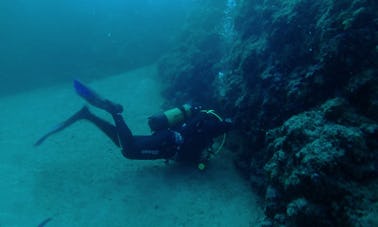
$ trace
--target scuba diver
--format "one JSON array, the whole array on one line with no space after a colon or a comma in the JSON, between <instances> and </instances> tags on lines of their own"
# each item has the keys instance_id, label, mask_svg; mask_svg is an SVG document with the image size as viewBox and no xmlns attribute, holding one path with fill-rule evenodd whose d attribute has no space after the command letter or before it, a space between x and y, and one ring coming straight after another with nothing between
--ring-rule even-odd
<instances>
[{"instance_id":1,"label":"scuba diver","mask_svg":"<svg viewBox=\"0 0 378 227\"><path fill-rule=\"evenodd\" d=\"M187 104L150 117L148 123L153 133L150 135L133 135L131 131L125 122L121 114L124 111L122 106L100 96L93 90L77 80L74 80L74 86L76 93L84 99L90 104L111 114L114 122L114 125L100 118L92 113L87 106L82 107L81 109L69 118L56 126L51 130L40 138L34 145L39 146L50 136L64 129L79 120L87 120L95 125L111 139L115 145L121 148L123 156L129 159L146 160L165 159L196 164L200 170L205 169L207 162L211 156L218 152L224 144L226 134L232 127L232 122L229 118L224 120L213 111L203 110L200 106L194 107ZM223 135L223 140L216 152L212 151L213 139Z\"/></svg>"}]
</instances>

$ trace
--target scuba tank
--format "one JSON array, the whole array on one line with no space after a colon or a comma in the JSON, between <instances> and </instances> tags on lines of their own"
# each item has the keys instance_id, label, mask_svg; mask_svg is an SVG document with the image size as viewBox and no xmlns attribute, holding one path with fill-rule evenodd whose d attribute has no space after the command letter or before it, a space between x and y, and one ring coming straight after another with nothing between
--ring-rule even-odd
<instances>
[{"instance_id":1,"label":"scuba tank","mask_svg":"<svg viewBox=\"0 0 378 227\"><path fill-rule=\"evenodd\" d=\"M188 104L187 104L182 105L182 106L170 109L162 113L156 114L148 118L148 124L149 126L152 131L157 131L174 127L185 121L186 119L192 115L192 106Z\"/></svg>"}]
</instances>

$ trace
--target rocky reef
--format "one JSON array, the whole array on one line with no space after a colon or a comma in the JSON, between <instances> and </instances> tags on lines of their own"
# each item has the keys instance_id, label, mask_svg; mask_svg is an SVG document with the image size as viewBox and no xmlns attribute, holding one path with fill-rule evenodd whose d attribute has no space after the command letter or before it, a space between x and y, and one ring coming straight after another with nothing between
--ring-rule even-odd
<instances>
[{"instance_id":1,"label":"rocky reef","mask_svg":"<svg viewBox=\"0 0 378 227\"><path fill-rule=\"evenodd\" d=\"M179 41L180 45L160 61L159 70L161 77L167 84L165 92L169 106L189 101L215 107L225 114L234 117L236 124L236 132L230 144L237 154L236 165L250 181L252 186L266 200L265 211L268 220L264 225L302 226L306 224L313 226L373 226L378 224L373 215L378 212L377 197L373 192L377 190L378 152L378 44L378 2L366 0L341 1L321 0L317 1L301 0L222 1L208 0L190 17ZM232 17L232 27L227 24Z\"/></svg>"},{"instance_id":2,"label":"rocky reef","mask_svg":"<svg viewBox=\"0 0 378 227\"><path fill-rule=\"evenodd\" d=\"M265 196L267 202L265 210L267 216L273 219L275 223L288 223L301 226L307 225L326 226L347 226L351 223L360 222L359 217L364 215L362 204L374 199L374 188L367 194L362 192L369 191L370 181L377 177L378 171L377 167L378 161L377 155L378 147L378 124L374 121L359 114L346 100L339 98L329 100L318 108L295 115L278 127L267 132L265 153L267 161L264 166L268 184Z\"/></svg>"}]
</instances>

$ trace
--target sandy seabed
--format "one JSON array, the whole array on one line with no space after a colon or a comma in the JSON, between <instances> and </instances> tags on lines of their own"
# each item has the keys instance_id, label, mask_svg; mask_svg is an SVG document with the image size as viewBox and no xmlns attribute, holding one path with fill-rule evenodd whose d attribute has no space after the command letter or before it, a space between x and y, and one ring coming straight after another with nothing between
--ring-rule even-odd
<instances>
[{"instance_id":1,"label":"sandy seabed","mask_svg":"<svg viewBox=\"0 0 378 227\"><path fill-rule=\"evenodd\" d=\"M48 139L39 148L32 147L35 140L53 126L68 117L85 103L74 93L71 84L67 84L2 98L0 100L0 226L37 226L46 219L51 220L44 226L147 226L255 226L262 220L263 212L248 183L240 177L233 167L230 152L224 151L212 161L207 171L202 172L194 168L181 166L175 163L166 164L163 160L149 161L135 161L125 159L118 148L106 137L92 125L85 121L81 121ZM135 134L148 134L147 117L161 110L162 99L160 95L160 84L155 80L156 70L155 66L150 66L90 83L90 85L101 94L123 105L125 119ZM110 120L109 116L98 109L90 108L94 113Z\"/></svg>"}]
</instances>

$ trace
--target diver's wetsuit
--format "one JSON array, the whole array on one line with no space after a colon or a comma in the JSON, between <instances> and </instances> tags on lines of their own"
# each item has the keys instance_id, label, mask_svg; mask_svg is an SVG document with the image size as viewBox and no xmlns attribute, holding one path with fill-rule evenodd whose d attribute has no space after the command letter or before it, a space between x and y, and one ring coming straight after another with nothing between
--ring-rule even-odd
<instances>
[{"instance_id":1,"label":"diver's wetsuit","mask_svg":"<svg viewBox=\"0 0 378 227\"><path fill-rule=\"evenodd\" d=\"M90 88L79 81L75 80L74 87L78 95L85 99L90 104L107 112L112 115L114 121L114 125L92 114L86 106L66 120L55 127L36 141L35 146L42 144L45 139L71 125L77 121L83 119L90 121L102 131L118 146L122 148L122 153L126 158L143 160L164 159L174 159L180 161L189 161L193 162L200 161L203 150L209 147L212 143L214 138L228 131L231 126L231 122L222 120L215 115L200 111L200 108L193 108L191 112L193 112L190 117L185 115L185 109L180 109L186 119L182 124L168 129L166 128L155 131L152 135L144 136L133 135L124 120L121 114L123 110L122 106L103 98Z\"/></svg>"},{"instance_id":2,"label":"diver's wetsuit","mask_svg":"<svg viewBox=\"0 0 378 227\"><path fill-rule=\"evenodd\" d=\"M170 159L174 158L179 161L184 161L195 162L200 160L202 151L211 145L214 138L224 133L230 129L230 122L221 121L216 117L206 113L199 112L179 126L171 129L160 130L148 136L134 136L123 119L122 115L118 113L112 115L116 126L114 126L91 113L86 108L84 118L93 123L107 135L109 136L116 145L122 148L122 154L129 159L149 160L158 159Z\"/></svg>"}]
</instances>

